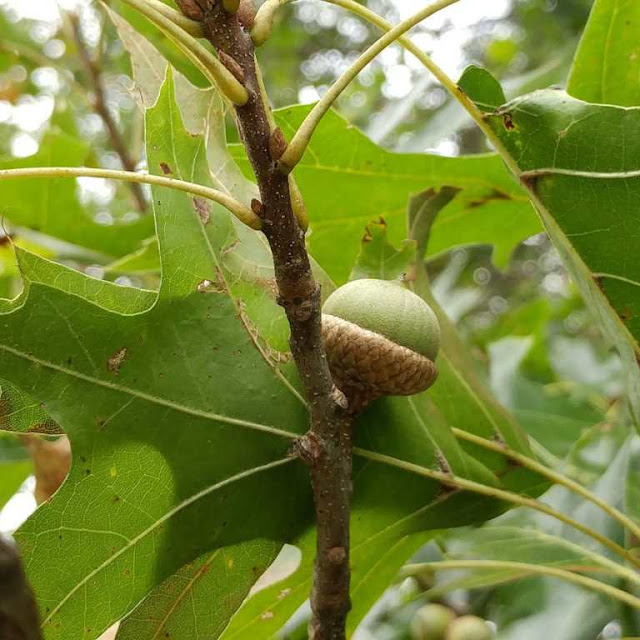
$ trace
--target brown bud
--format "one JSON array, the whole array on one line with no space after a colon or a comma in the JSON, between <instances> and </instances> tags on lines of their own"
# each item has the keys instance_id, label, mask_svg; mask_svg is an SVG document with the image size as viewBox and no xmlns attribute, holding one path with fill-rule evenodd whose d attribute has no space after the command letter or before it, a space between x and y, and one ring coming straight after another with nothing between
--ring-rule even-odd
<instances>
[{"instance_id":1,"label":"brown bud","mask_svg":"<svg viewBox=\"0 0 640 640\"><path fill-rule=\"evenodd\" d=\"M287 149L287 142L282 130L278 127L276 127L271 134L269 142L269 151L272 159L275 161L279 160Z\"/></svg>"},{"instance_id":2,"label":"brown bud","mask_svg":"<svg viewBox=\"0 0 640 640\"><path fill-rule=\"evenodd\" d=\"M240 83L244 83L244 72L240 65L234 58L227 54L223 51L219 51L218 54L220 62L225 66Z\"/></svg>"},{"instance_id":3,"label":"brown bud","mask_svg":"<svg viewBox=\"0 0 640 640\"><path fill-rule=\"evenodd\" d=\"M261 218L263 217L265 210L264 204L257 199L252 199L251 204L251 209L255 215Z\"/></svg>"},{"instance_id":4,"label":"brown bud","mask_svg":"<svg viewBox=\"0 0 640 640\"><path fill-rule=\"evenodd\" d=\"M193 20L202 21L204 17L204 13L202 8L198 2L198 0L176 0L177 4L184 15Z\"/></svg>"},{"instance_id":5,"label":"brown bud","mask_svg":"<svg viewBox=\"0 0 640 640\"><path fill-rule=\"evenodd\" d=\"M253 28L256 12L254 2L253 0L241 0L237 15L240 22L245 29L249 31Z\"/></svg>"}]
</instances>

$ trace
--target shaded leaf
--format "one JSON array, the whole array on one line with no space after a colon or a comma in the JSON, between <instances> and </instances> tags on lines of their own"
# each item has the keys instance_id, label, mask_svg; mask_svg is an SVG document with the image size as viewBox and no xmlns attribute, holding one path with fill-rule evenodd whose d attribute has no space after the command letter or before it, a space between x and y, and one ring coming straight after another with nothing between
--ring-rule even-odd
<instances>
[{"instance_id":1,"label":"shaded leaf","mask_svg":"<svg viewBox=\"0 0 640 640\"><path fill-rule=\"evenodd\" d=\"M269 540L255 540L247 543L217 549L202 556L181 569L156 588L126 619L120 626L116 640L151 640L162 637L209 640L219 637L257 579L276 556L280 545Z\"/></svg>"},{"instance_id":2,"label":"shaded leaf","mask_svg":"<svg viewBox=\"0 0 640 640\"><path fill-rule=\"evenodd\" d=\"M450 158L426 154L395 154L377 146L333 111L324 117L312 139L305 155L294 171L295 177L303 193L309 214L312 233L309 238L309 246L314 257L337 283L344 282L358 253L362 229L372 220L382 216L387 223L390 241L396 245L406 237L406 221L405 214L407 197L429 188L448 185L462 189L458 197L441 215L434 226L430 248L432 255L461 244L484 243L494 245L494 258L498 264L504 265L514 246L522 240L539 231L540 227L522 190L512 179L497 156L490 155ZM292 107L276 112L276 119L287 136L292 136L310 107ZM251 173L242 149L234 145L232 151L247 176Z\"/></svg>"},{"instance_id":3,"label":"shaded leaf","mask_svg":"<svg viewBox=\"0 0 640 640\"><path fill-rule=\"evenodd\" d=\"M308 426L291 358L279 346L286 343L286 321L275 300L270 266L253 262L256 249L266 251L257 233L246 230L248 250L232 216L216 205L204 219L188 194L165 189L152 190L162 267L162 284L158 295L98 281L21 252L44 282L57 268L62 288L35 281L0 316L0 365L12 383L31 395L70 436L74 461L67 481L50 502L39 509L20 530L19 538L39 600L48 638L93 637L132 610L152 590L202 554L261 537L283 542L301 536L311 524L311 506L306 470L288 455L292 440ZM443 492L440 483L403 468L403 459L427 468L438 468L443 459L455 472L485 483L499 482L490 469L464 453L425 397L386 399L362 417L356 443L362 448L354 466L354 539L375 540L370 554L363 556L363 571L397 540L417 532L483 520L503 510L504 504L460 492ZM159 173L166 164L178 178L210 184L202 138L190 136L183 126L169 81L156 106L147 113L147 151L150 170ZM506 486L536 488L538 479L505 473L499 481ZM505 437L525 448L513 424L504 423ZM367 458L368 448L390 456L385 464ZM493 459L488 463L502 474L505 462ZM46 335L39 330L46 321Z\"/></svg>"}]
</instances>

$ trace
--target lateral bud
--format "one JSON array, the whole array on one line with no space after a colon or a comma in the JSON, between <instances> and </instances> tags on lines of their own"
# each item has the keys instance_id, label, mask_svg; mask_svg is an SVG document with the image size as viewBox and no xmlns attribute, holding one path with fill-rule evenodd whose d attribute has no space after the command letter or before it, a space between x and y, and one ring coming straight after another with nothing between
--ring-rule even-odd
<instances>
[{"instance_id":1,"label":"lateral bud","mask_svg":"<svg viewBox=\"0 0 640 640\"><path fill-rule=\"evenodd\" d=\"M279 160L287 149L287 142L282 130L278 127L276 127L271 134L269 142L269 150L271 158L275 161Z\"/></svg>"},{"instance_id":2,"label":"lateral bud","mask_svg":"<svg viewBox=\"0 0 640 640\"><path fill-rule=\"evenodd\" d=\"M237 15L240 22L245 29L250 32L254 25L256 13L255 5L253 0L240 0L240 4Z\"/></svg>"},{"instance_id":3,"label":"lateral bud","mask_svg":"<svg viewBox=\"0 0 640 640\"><path fill-rule=\"evenodd\" d=\"M202 21L204 18L204 13L202 7L198 4L197 0L176 0L176 3L184 15L193 20Z\"/></svg>"},{"instance_id":4,"label":"lateral bud","mask_svg":"<svg viewBox=\"0 0 640 640\"><path fill-rule=\"evenodd\" d=\"M265 211L265 207L263 203L259 200L255 198L251 200L251 210L258 218L263 219Z\"/></svg>"},{"instance_id":5,"label":"lateral bud","mask_svg":"<svg viewBox=\"0 0 640 640\"><path fill-rule=\"evenodd\" d=\"M232 57L223 51L219 51L218 54L220 62L225 66L240 83L244 83L244 72L239 63Z\"/></svg>"}]
</instances>

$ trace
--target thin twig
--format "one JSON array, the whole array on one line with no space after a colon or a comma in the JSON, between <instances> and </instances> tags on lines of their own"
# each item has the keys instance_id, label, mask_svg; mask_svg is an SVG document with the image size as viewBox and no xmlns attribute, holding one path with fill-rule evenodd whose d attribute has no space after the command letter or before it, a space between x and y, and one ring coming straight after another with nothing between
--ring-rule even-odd
<instances>
[{"instance_id":1,"label":"thin twig","mask_svg":"<svg viewBox=\"0 0 640 640\"><path fill-rule=\"evenodd\" d=\"M136 163L130 154L127 148L107 103L105 90L101 71L96 62L92 57L82 34L79 18L76 14L69 14L69 19L80 58L91 82L94 96L93 107L104 123L108 133L111 145L119 157L124 170L132 172L136 170ZM131 182L130 187L139 211L144 212L147 207L146 199L143 191L139 184Z\"/></svg>"},{"instance_id":2,"label":"thin twig","mask_svg":"<svg viewBox=\"0 0 640 640\"><path fill-rule=\"evenodd\" d=\"M562 486L596 505L625 528L640 541L640 525L611 505L583 486L562 474L555 471L525 455L517 452L501 443L494 442L456 428L451 428L455 436L476 445L503 455L513 460L519 464L539 474L553 482Z\"/></svg>"},{"instance_id":3,"label":"thin twig","mask_svg":"<svg viewBox=\"0 0 640 640\"><path fill-rule=\"evenodd\" d=\"M602 582L567 570L549 566L508 561L480 560L448 560L406 565L402 571L402 575L410 576L428 569L437 571L442 570L508 570L519 571L525 574L536 574L559 578L591 590L597 591L625 603L636 609L640 609L640 598Z\"/></svg>"},{"instance_id":4,"label":"thin twig","mask_svg":"<svg viewBox=\"0 0 640 640\"><path fill-rule=\"evenodd\" d=\"M242 222L255 229L261 229L261 221L249 208L225 193L205 186L168 177L134 172L82 167L29 167L17 169L0 170L0 181L4 180L24 178L69 178L84 177L114 179L136 184L148 184L167 187L182 191L214 201L224 206Z\"/></svg>"},{"instance_id":5,"label":"thin twig","mask_svg":"<svg viewBox=\"0 0 640 640\"><path fill-rule=\"evenodd\" d=\"M226 63L239 70L249 97L245 105L236 106L236 116L242 139L258 183L262 202L254 202L254 210L260 214L273 257L279 302L286 312L291 331L290 346L305 389L310 411L310 431L296 442L295 451L308 466L314 495L316 512L317 546L313 590L311 598L312 616L310 635L316 640L342 640L345 636L346 617L349 609L349 525L351 482L351 420L343 396L335 388L329 370L322 340L320 290L313 276L302 230L293 212L288 177L279 171L273 154L277 147L278 130L272 128L266 102L262 97L255 61L253 43L239 14L229 13L218 3L205 3L202 24L206 36ZM190 0L177 0L180 7L190 17L198 14Z\"/></svg>"},{"instance_id":6,"label":"thin twig","mask_svg":"<svg viewBox=\"0 0 640 640\"><path fill-rule=\"evenodd\" d=\"M567 515L535 499L499 488L486 485L447 473L430 469L383 454L354 447L354 453L370 460L388 464L441 482L446 486L487 496L512 504L529 508L549 516L577 530L595 540L634 566L640 566L640 561L625 549L599 532L579 522ZM633 582L640 585L640 573L628 570L627 576Z\"/></svg>"},{"instance_id":7,"label":"thin twig","mask_svg":"<svg viewBox=\"0 0 640 640\"><path fill-rule=\"evenodd\" d=\"M177 24L167 17L164 13L160 13L155 7L144 0L122 0L127 4L137 10L155 25L159 29L169 37L202 72L211 83L217 86L221 93L234 104L242 105L247 101L248 96L241 82L207 49L194 37Z\"/></svg>"},{"instance_id":8,"label":"thin twig","mask_svg":"<svg viewBox=\"0 0 640 640\"><path fill-rule=\"evenodd\" d=\"M386 48L394 43L405 33L428 17L460 0L439 0L429 6L422 9L399 24L381 37L359 56L355 62L336 80L308 114L296 132L284 154L280 159L280 167L283 172L290 172L295 167L302 157L315 130L323 117L343 91L372 60Z\"/></svg>"}]
</instances>

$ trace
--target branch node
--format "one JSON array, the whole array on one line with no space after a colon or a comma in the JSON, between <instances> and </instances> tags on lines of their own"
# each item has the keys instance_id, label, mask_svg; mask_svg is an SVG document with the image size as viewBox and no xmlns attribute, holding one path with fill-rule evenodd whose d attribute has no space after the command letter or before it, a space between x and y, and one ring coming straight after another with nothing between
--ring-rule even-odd
<instances>
[{"instance_id":1,"label":"branch node","mask_svg":"<svg viewBox=\"0 0 640 640\"><path fill-rule=\"evenodd\" d=\"M347 557L347 553L345 548L341 546L337 547L334 547L328 550L327 555L329 562L334 565L338 566L342 564L346 561Z\"/></svg>"},{"instance_id":2,"label":"branch node","mask_svg":"<svg viewBox=\"0 0 640 640\"><path fill-rule=\"evenodd\" d=\"M322 457L324 450L324 445L317 435L314 432L310 431L299 438L294 442L293 449L295 455L308 465L311 466L315 465Z\"/></svg>"}]
</instances>

